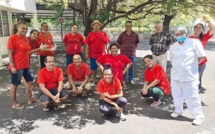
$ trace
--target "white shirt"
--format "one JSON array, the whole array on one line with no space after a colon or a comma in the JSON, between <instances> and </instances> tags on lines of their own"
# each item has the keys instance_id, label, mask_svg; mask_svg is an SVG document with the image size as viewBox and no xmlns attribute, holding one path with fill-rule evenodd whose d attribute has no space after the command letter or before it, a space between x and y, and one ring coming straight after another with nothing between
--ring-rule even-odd
<instances>
[{"instance_id":1,"label":"white shirt","mask_svg":"<svg viewBox=\"0 0 215 134\"><path fill-rule=\"evenodd\" d=\"M198 68L198 57L205 57L205 52L201 43L198 39L187 38L184 43L184 44L181 45L177 42L174 43L170 48L170 53L169 51L170 57L170 61L172 62L171 77L171 78L175 80L179 80L181 82L191 81L194 80L199 79Z\"/></svg>"}]
</instances>

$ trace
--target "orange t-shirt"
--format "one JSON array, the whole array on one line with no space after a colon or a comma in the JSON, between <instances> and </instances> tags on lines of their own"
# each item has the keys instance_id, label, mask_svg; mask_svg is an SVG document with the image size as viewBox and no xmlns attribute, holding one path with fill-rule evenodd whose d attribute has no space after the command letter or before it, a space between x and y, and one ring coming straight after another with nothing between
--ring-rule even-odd
<instances>
[{"instance_id":1,"label":"orange t-shirt","mask_svg":"<svg viewBox=\"0 0 215 134\"><path fill-rule=\"evenodd\" d=\"M76 81L80 82L85 80L85 76L87 76L91 73L90 70L89 66L85 63L81 63L81 67L79 68L76 67L75 63L73 63L69 65L67 69L67 74L72 76L72 78L75 82Z\"/></svg>"},{"instance_id":2,"label":"orange t-shirt","mask_svg":"<svg viewBox=\"0 0 215 134\"><path fill-rule=\"evenodd\" d=\"M113 95L117 94L117 93L122 87L120 82L118 78L114 77L113 78L113 79L111 83L107 83L104 78L101 79L98 84L97 88L97 92L101 93L105 93L106 92L110 94L108 95ZM112 98L111 100L113 100Z\"/></svg>"},{"instance_id":3,"label":"orange t-shirt","mask_svg":"<svg viewBox=\"0 0 215 134\"><path fill-rule=\"evenodd\" d=\"M30 55L29 57L30 50L30 46L29 46L27 37L21 37L16 34L12 35L8 40L7 47L7 49L13 50L13 54L12 54L14 62L14 67L15 65L16 70L20 70L25 68L29 68L30 66ZM12 68L11 64L10 63L8 68L10 69Z\"/></svg>"},{"instance_id":4,"label":"orange t-shirt","mask_svg":"<svg viewBox=\"0 0 215 134\"><path fill-rule=\"evenodd\" d=\"M39 45L43 44L47 44L47 49L53 48L53 39L52 35L48 32L45 34L42 32L40 32L38 37L38 41L37 39ZM38 55L45 56L50 56L54 55L54 51L43 51L41 50L37 52Z\"/></svg>"},{"instance_id":5,"label":"orange t-shirt","mask_svg":"<svg viewBox=\"0 0 215 134\"><path fill-rule=\"evenodd\" d=\"M160 86L164 92L166 96L170 93L170 86L167 75L166 74L161 66L157 64L156 63L153 69L154 70L150 70L148 67L145 71L145 81L148 81L150 83L154 81L156 79L161 81L156 85L159 86Z\"/></svg>"},{"instance_id":6,"label":"orange t-shirt","mask_svg":"<svg viewBox=\"0 0 215 134\"><path fill-rule=\"evenodd\" d=\"M49 90L50 90L54 89L58 87L59 82L63 81L63 73L61 69L62 68L55 67L53 71L48 71L46 67L42 69L41 69L38 74L38 84L45 84L45 87Z\"/></svg>"}]
</instances>

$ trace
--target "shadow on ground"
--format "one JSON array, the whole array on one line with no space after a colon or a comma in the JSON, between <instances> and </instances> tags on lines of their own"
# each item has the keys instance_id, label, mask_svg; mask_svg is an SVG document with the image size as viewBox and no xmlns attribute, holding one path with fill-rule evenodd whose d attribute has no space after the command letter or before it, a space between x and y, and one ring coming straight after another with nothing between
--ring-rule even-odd
<instances>
[{"instance_id":1,"label":"shadow on ground","mask_svg":"<svg viewBox=\"0 0 215 134\"><path fill-rule=\"evenodd\" d=\"M113 116L105 116L101 115L99 111L98 100L98 94L94 91L96 91L96 87L94 87L87 97L72 97L70 94L67 101L62 104L66 107L55 112L52 108L49 112L44 112L43 113L41 103L27 104L27 98L24 86L19 86L17 96L19 102L26 107L22 110L15 110L11 108L11 101L9 95L10 77L9 70L5 69L0 71L1 89L0 97L0 101L1 111L0 116L1 120L0 125L0 130L3 130L9 133L22 133L29 132L39 127L35 122L38 121L50 121L54 125L62 127L66 129L81 129L85 127L88 123L96 125L101 125L108 121L112 123L117 123L121 121L115 116L115 112L113 109L110 114ZM125 112L128 116L133 114L141 117L142 116L152 118L171 120L170 115L173 109L172 95L162 98L163 104L157 108L150 107L151 102L152 104L152 99L148 98L144 98L140 96L140 91L143 85L143 72L145 68L141 58L137 58L135 65L135 80L136 84L133 86L128 83L123 88L125 97L127 98L128 102ZM62 48L62 51L58 51L55 56L59 67L62 67L65 73L65 53ZM31 61L32 69L34 75L36 78L37 70L37 60L36 56L33 56ZM179 121L191 121L191 118L181 117L180 116ZM170 67L171 65L168 61L168 67L167 72L169 77ZM38 89L36 89L35 94L38 94ZM37 86L37 84L34 85Z\"/></svg>"}]
</instances>

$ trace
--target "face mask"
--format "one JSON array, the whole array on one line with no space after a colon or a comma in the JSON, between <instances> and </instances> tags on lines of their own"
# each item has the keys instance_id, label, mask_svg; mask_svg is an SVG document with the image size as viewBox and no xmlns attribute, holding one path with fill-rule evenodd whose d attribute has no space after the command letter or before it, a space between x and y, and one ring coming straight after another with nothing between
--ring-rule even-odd
<instances>
[{"instance_id":1,"label":"face mask","mask_svg":"<svg viewBox=\"0 0 215 134\"><path fill-rule=\"evenodd\" d=\"M180 36L182 37L178 37L175 39L179 42L184 42L186 38L186 36Z\"/></svg>"}]
</instances>

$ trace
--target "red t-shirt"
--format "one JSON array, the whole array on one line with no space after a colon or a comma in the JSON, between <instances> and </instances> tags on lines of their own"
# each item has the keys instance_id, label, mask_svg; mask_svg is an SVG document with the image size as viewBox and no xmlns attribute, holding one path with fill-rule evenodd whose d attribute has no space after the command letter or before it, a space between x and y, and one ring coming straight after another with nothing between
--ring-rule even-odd
<instances>
[{"instance_id":1,"label":"red t-shirt","mask_svg":"<svg viewBox=\"0 0 215 134\"><path fill-rule=\"evenodd\" d=\"M113 79L111 83L107 83L104 78L101 79L98 84L97 88L97 92L101 93L105 93L106 92L110 94L110 95L114 95L117 94L118 91L122 89L121 83L120 82L118 78L114 77L113 78ZM112 98L111 100L113 100Z\"/></svg>"},{"instance_id":2,"label":"red t-shirt","mask_svg":"<svg viewBox=\"0 0 215 134\"><path fill-rule=\"evenodd\" d=\"M153 69L154 70L150 70L148 67L145 71L145 81L148 81L150 83L154 81L155 79L160 80L160 81L157 86L160 86L164 92L166 96L170 93L170 85L166 74L161 66L157 64L156 63Z\"/></svg>"},{"instance_id":3,"label":"red t-shirt","mask_svg":"<svg viewBox=\"0 0 215 134\"><path fill-rule=\"evenodd\" d=\"M87 46L88 44L89 46L89 57L92 58L98 58L103 55L105 54L105 44L106 46L109 42L109 39L105 32L101 31L100 31L97 33L93 31L89 33L87 37L85 42Z\"/></svg>"},{"instance_id":4,"label":"red t-shirt","mask_svg":"<svg viewBox=\"0 0 215 134\"><path fill-rule=\"evenodd\" d=\"M25 68L29 68L30 66L30 55L29 57L30 50L30 46L29 46L27 37L21 37L16 34L15 34L11 36L10 36L9 40L8 38L7 49L13 50L13 54L12 54L14 62L14 67L15 65L16 70L20 70ZM11 65L10 63L8 68L11 69Z\"/></svg>"},{"instance_id":5,"label":"red t-shirt","mask_svg":"<svg viewBox=\"0 0 215 134\"><path fill-rule=\"evenodd\" d=\"M58 87L59 82L63 81L63 73L61 69L62 68L55 67L53 71L48 71L46 67L42 69L41 69L38 74L38 84L45 84L45 87L49 90L50 90L54 89Z\"/></svg>"},{"instance_id":6,"label":"red t-shirt","mask_svg":"<svg viewBox=\"0 0 215 134\"><path fill-rule=\"evenodd\" d=\"M111 54L107 54L105 55L104 55L97 59L97 62L104 65L104 66L108 64L110 64L110 65L113 70L114 76L118 78L122 84L123 81L123 73L122 73L124 69L124 67L128 64L133 62L126 56L121 54L116 55L118 56L114 56Z\"/></svg>"},{"instance_id":7,"label":"red t-shirt","mask_svg":"<svg viewBox=\"0 0 215 134\"><path fill-rule=\"evenodd\" d=\"M206 49L206 45L208 41L213 35L214 34L210 35L210 31L209 31L205 34L204 34L201 42L204 49ZM205 58L200 64L199 62L199 66L200 66L207 62L207 58ZM192 38L199 39L199 37L191 36L188 38Z\"/></svg>"},{"instance_id":8,"label":"red t-shirt","mask_svg":"<svg viewBox=\"0 0 215 134\"><path fill-rule=\"evenodd\" d=\"M47 44L47 49L53 48L53 39L52 35L48 32L45 34L42 32L40 32L38 38L38 40L37 40L40 46L42 44ZM38 55L45 56L50 56L54 55L54 51L43 51L41 50L37 52Z\"/></svg>"},{"instance_id":9,"label":"red t-shirt","mask_svg":"<svg viewBox=\"0 0 215 134\"><path fill-rule=\"evenodd\" d=\"M73 63L69 65L67 69L67 74L72 76L73 80L76 81L80 82L85 80L85 76L89 75L91 73L90 70L89 66L85 63L81 63L81 67L79 68L76 67L75 63Z\"/></svg>"},{"instance_id":10,"label":"red t-shirt","mask_svg":"<svg viewBox=\"0 0 215 134\"><path fill-rule=\"evenodd\" d=\"M28 39L28 42L30 46L31 50L31 51L40 47L40 46L37 40L30 41L29 37Z\"/></svg>"},{"instance_id":11,"label":"red t-shirt","mask_svg":"<svg viewBox=\"0 0 215 134\"><path fill-rule=\"evenodd\" d=\"M78 53L82 52L82 46L85 44L84 39L82 35L77 33L77 34L73 36L73 35L70 34L72 33L67 33L69 34L66 34L63 40L63 43L67 44L66 45L66 53L70 55L80 54Z\"/></svg>"}]
</instances>

